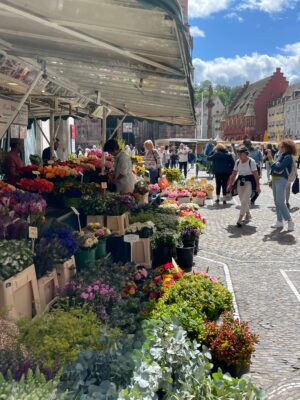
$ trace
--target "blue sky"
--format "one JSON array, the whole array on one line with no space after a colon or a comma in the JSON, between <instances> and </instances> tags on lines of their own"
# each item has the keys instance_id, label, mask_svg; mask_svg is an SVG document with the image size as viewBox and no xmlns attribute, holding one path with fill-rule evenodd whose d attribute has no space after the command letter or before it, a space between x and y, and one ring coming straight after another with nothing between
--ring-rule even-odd
<instances>
[{"instance_id":1,"label":"blue sky","mask_svg":"<svg viewBox=\"0 0 300 400\"><path fill-rule=\"evenodd\" d=\"M194 48L193 55L195 70L195 79L197 83L202 80L209 79L216 83L234 85L243 83L247 80L253 81L260 79L273 73L279 66L292 83L300 81L300 0L244 0L240 1L230 0L189 0L189 22L192 27L191 32L194 37Z\"/></svg>"}]
</instances>

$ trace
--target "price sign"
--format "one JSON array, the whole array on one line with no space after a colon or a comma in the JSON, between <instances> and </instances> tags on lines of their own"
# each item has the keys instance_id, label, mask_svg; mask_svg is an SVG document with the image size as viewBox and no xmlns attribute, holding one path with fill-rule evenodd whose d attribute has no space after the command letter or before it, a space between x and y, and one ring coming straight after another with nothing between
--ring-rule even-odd
<instances>
[{"instance_id":1,"label":"price sign","mask_svg":"<svg viewBox=\"0 0 300 400\"><path fill-rule=\"evenodd\" d=\"M79 231L81 231L80 215L79 211L74 207L70 207L73 212L77 217L78 221Z\"/></svg>"},{"instance_id":2,"label":"price sign","mask_svg":"<svg viewBox=\"0 0 300 400\"><path fill-rule=\"evenodd\" d=\"M40 172L38 171L32 171L32 175L33 174L37 176L41 175L40 174Z\"/></svg>"},{"instance_id":3,"label":"price sign","mask_svg":"<svg viewBox=\"0 0 300 400\"><path fill-rule=\"evenodd\" d=\"M127 243L131 243L129 244L133 243L138 242L140 239L138 235L130 234L124 236L124 242Z\"/></svg>"},{"instance_id":4,"label":"price sign","mask_svg":"<svg viewBox=\"0 0 300 400\"><path fill-rule=\"evenodd\" d=\"M38 237L38 229L37 227L29 226L29 238L32 239L37 239Z\"/></svg>"},{"instance_id":5,"label":"price sign","mask_svg":"<svg viewBox=\"0 0 300 400\"><path fill-rule=\"evenodd\" d=\"M179 272L179 267L174 258L172 258L172 262L174 269L175 267L176 272Z\"/></svg>"},{"instance_id":6,"label":"price sign","mask_svg":"<svg viewBox=\"0 0 300 400\"><path fill-rule=\"evenodd\" d=\"M107 189L107 182L101 182L101 189Z\"/></svg>"}]
</instances>

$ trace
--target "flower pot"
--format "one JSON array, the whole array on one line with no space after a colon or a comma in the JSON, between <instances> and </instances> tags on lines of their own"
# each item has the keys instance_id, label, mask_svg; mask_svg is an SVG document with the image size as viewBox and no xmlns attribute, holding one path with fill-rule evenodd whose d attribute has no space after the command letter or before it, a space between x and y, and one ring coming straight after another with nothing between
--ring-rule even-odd
<instances>
[{"instance_id":1,"label":"flower pot","mask_svg":"<svg viewBox=\"0 0 300 400\"><path fill-rule=\"evenodd\" d=\"M95 257L97 261L99 259L105 257L106 253L106 239L99 239L98 244L95 250Z\"/></svg>"},{"instance_id":2,"label":"flower pot","mask_svg":"<svg viewBox=\"0 0 300 400\"><path fill-rule=\"evenodd\" d=\"M87 217L87 224L92 223L99 223L103 226L105 226L105 216L103 215L90 215L88 216Z\"/></svg>"},{"instance_id":3,"label":"flower pot","mask_svg":"<svg viewBox=\"0 0 300 400\"><path fill-rule=\"evenodd\" d=\"M194 246L192 247L190 247L176 248L177 256L177 262L180 267L181 268L186 272L190 272L192 271L193 263L194 250Z\"/></svg>"},{"instance_id":4,"label":"flower pot","mask_svg":"<svg viewBox=\"0 0 300 400\"><path fill-rule=\"evenodd\" d=\"M96 258L95 254L96 250L95 246L94 248L82 249L79 250L75 255L77 270L87 269L91 264L95 262Z\"/></svg>"},{"instance_id":5,"label":"flower pot","mask_svg":"<svg viewBox=\"0 0 300 400\"><path fill-rule=\"evenodd\" d=\"M171 247L158 247L160 248L155 248L153 251L153 262L152 264L154 268L161 266L167 263L172 262L172 259L174 255L174 249Z\"/></svg>"},{"instance_id":6,"label":"flower pot","mask_svg":"<svg viewBox=\"0 0 300 400\"><path fill-rule=\"evenodd\" d=\"M232 377L237 378L241 378L241 376L246 374L250 372L250 364L249 364L245 366L232 365L228 365L224 362L216 361L215 362L213 358L213 362L214 366L212 370L212 372L217 372L219 368L221 369L224 374L229 373Z\"/></svg>"},{"instance_id":7,"label":"flower pot","mask_svg":"<svg viewBox=\"0 0 300 400\"><path fill-rule=\"evenodd\" d=\"M207 195L207 199L213 199L213 192L214 194L213 190L210 191L206 190Z\"/></svg>"},{"instance_id":8,"label":"flower pot","mask_svg":"<svg viewBox=\"0 0 300 400\"><path fill-rule=\"evenodd\" d=\"M193 239L182 239L183 245L184 248L193 247L195 247L195 238L191 238Z\"/></svg>"},{"instance_id":9,"label":"flower pot","mask_svg":"<svg viewBox=\"0 0 300 400\"><path fill-rule=\"evenodd\" d=\"M132 244L132 260L135 264L140 265L142 265L146 267L150 267L151 265L151 247L150 238L143 238L145 239L140 239L139 241Z\"/></svg>"},{"instance_id":10,"label":"flower pot","mask_svg":"<svg viewBox=\"0 0 300 400\"><path fill-rule=\"evenodd\" d=\"M75 207L73 208L79 209L81 204L81 199L79 198L73 197L65 197L64 200L64 204L66 208Z\"/></svg>"},{"instance_id":11,"label":"flower pot","mask_svg":"<svg viewBox=\"0 0 300 400\"><path fill-rule=\"evenodd\" d=\"M196 197L193 201L195 203L199 205L200 206L204 206L205 204L205 198L200 198Z\"/></svg>"},{"instance_id":12,"label":"flower pot","mask_svg":"<svg viewBox=\"0 0 300 400\"><path fill-rule=\"evenodd\" d=\"M40 313L40 299L35 268L33 264L23 271L0 283L0 309L8 312L8 319L17 320L21 318L33 318L35 315Z\"/></svg>"},{"instance_id":13,"label":"flower pot","mask_svg":"<svg viewBox=\"0 0 300 400\"><path fill-rule=\"evenodd\" d=\"M107 238L106 250L108 254L109 253L110 253L112 258L115 263L122 262L122 263L126 263L131 261L131 247L129 243L125 243L124 240L123 236L117 235L112 235Z\"/></svg>"},{"instance_id":14,"label":"flower pot","mask_svg":"<svg viewBox=\"0 0 300 400\"><path fill-rule=\"evenodd\" d=\"M72 280L72 279L76 274L76 267L75 258L73 255L71 258L63 263L54 265L55 270L56 269L58 281L59 288L63 288L66 284Z\"/></svg>"},{"instance_id":15,"label":"flower pot","mask_svg":"<svg viewBox=\"0 0 300 400\"><path fill-rule=\"evenodd\" d=\"M129 224L129 213L125 213L120 216L107 216L107 220L106 227L113 233L119 235L123 235L125 234L125 230L128 228Z\"/></svg>"}]
</instances>

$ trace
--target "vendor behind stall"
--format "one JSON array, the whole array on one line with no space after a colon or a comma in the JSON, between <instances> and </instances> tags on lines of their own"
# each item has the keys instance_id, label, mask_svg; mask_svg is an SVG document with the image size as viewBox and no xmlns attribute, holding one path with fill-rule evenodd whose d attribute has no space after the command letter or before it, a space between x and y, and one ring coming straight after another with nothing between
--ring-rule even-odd
<instances>
[{"instance_id":1,"label":"vendor behind stall","mask_svg":"<svg viewBox=\"0 0 300 400\"><path fill-rule=\"evenodd\" d=\"M51 149L52 148L48 147L43 150L42 157L44 165L47 165L50 160L52 159L51 156ZM60 142L58 138L56 138L54 144L54 151L53 156L53 161L57 161L58 160L58 156L57 152Z\"/></svg>"},{"instance_id":2,"label":"vendor behind stall","mask_svg":"<svg viewBox=\"0 0 300 400\"><path fill-rule=\"evenodd\" d=\"M113 139L107 141L104 146L104 151L109 153L115 158L113 175L111 180L116 186L117 192L124 194L131 193L134 191L135 181L134 176L132 170L132 163L129 155L125 151L120 149L118 142Z\"/></svg>"},{"instance_id":3,"label":"vendor behind stall","mask_svg":"<svg viewBox=\"0 0 300 400\"><path fill-rule=\"evenodd\" d=\"M5 174L5 178L7 182L11 184L15 184L18 179L20 175L20 171L24 166L24 164L21 158L20 159L20 154L23 150L23 143L21 139L11 139L10 143L11 149L11 151L7 153L3 165L3 169Z\"/></svg>"}]
</instances>

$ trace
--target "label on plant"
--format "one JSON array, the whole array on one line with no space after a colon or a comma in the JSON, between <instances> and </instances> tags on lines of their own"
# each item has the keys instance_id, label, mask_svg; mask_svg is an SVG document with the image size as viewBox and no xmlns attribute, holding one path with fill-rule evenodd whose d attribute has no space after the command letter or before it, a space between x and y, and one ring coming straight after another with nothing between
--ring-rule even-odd
<instances>
[{"instance_id":1,"label":"label on plant","mask_svg":"<svg viewBox=\"0 0 300 400\"><path fill-rule=\"evenodd\" d=\"M37 239L38 237L38 229L37 227L29 226L29 238L32 239Z\"/></svg>"},{"instance_id":2,"label":"label on plant","mask_svg":"<svg viewBox=\"0 0 300 400\"><path fill-rule=\"evenodd\" d=\"M174 269L175 267L176 272L179 272L179 267L174 258L172 258L172 262Z\"/></svg>"},{"instance_id":3,"label":"label on plant","mask_svg":"<svg viewBox=\"0 0 300 400\"><path fill-rule=\"evenodd\" d=\"M75 215L79 216L80 214L78 210L74 207L71 207L71 209L74 213Z\"/></svg>"},{"instance_id":4,"label":"label on plant","mask_svg":"<svg viewBox=\"0 0 300 400\"><path fill-rule=\"evenodd\" d=\"M140 239L138 235L130 234L126 235L124 235L124 242L127 243L134 243L139 241Z\"/></svg>"},{"instance_id":5,"label":"label on plant","mask_svg":"<svg viewBox=\"0 0 300 400\"><path fill-rule=\"evenodd\" d=\"M37 176L41 175L40 174L40 172L38 171L32 171L32 175L33 174Z\"/></svg>"},{"instance_id":6,"label":"label on plant","mask_svg":"<svg viewBox=\"0 0 300 400\"><path fill-rule=\"evenodd\" d=\"M101 182L101 189L107 189L107 183L105 182Z\"/></svg>"}]
</instances>

